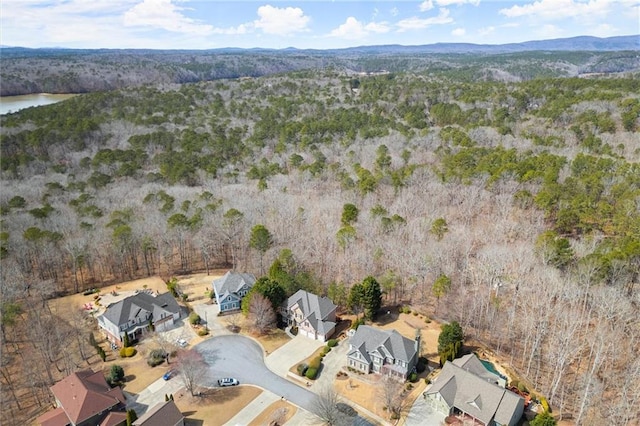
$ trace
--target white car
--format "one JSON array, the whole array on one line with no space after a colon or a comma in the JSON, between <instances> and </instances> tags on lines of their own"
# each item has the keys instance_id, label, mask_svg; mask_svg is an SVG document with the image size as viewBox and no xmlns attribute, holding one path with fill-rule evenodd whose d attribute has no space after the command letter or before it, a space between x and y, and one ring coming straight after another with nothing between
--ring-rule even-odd
<instances>
[{"instance_id":1,"label":"white car","mask_svg":"<svg viewBox=\"0 0 640 426\"><path fill-rule=\"evenodd\" d=\"M188 343L187 342L185 339L182 338L178 339L177 338L176 344L182 348L186 347Z\"/></svg>"},{"instance_id":2,"label":"white car","mask_svg":"<svg viewBox=\"0 0 640 426\"><path fill-rule=\"evenodd\" d=\"M239 381L233 378L224 378L218 380L218 385L221 387L234 386L239 385Z\"/></svg>"}]
</instances>

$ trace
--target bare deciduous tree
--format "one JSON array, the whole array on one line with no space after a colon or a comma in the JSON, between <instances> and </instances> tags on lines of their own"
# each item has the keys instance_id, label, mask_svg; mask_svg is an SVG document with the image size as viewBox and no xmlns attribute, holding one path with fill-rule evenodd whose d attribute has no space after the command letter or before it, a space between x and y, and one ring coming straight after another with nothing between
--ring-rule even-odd
<instances>
[{"instance_id":1,"label":"bare deciduous tree","mask_svg":"<svg viewBox=\"0 0 640 426\"><path fill-rule=\"evenodd\" d=\"M407 410L408 407L402 383L399 381L388 376L386 376L380 381L379 396L381 402L389 414L391 419L399 419L403 413Z\"/></svg>"},{"instance_id":2,"label":"bare deciduous tree","mask_svg":"<svg viewBox=\"0 0 640 426\"><path fill-rule=\"evenodd\" d=\"M181 351L177 358L177 370L178 370L186 388L192 396L197 395L195 391L202 381L207 371L207 365L201 353L195 350Z\"/></svg>"},{"instance_id":3,"label":"bare deciduous tree","mask_svg":"<svg viewBox=\"0 0 640 426\"><path fill-rule=\"evenodd\" d=\"M258 333L263 334L267 332L275 326L276 316L271 303L268 299L259 293L256 293L251 296L249 311L249 318L253 326Z\"/></svg>"},{"instance_id":4,"label":"bare deciduous tree","mask_svg":"<svg viewBox=\"0 0 640 426\"><path fill-rule=\"evenodd\" d=\"M350 419L338 409L338 404L342 403L342 399L336 390L330 384L321 389L313 401L313 413L317 415L326 425L335 426L348 425Z\"/></svg>"}]
</instances>

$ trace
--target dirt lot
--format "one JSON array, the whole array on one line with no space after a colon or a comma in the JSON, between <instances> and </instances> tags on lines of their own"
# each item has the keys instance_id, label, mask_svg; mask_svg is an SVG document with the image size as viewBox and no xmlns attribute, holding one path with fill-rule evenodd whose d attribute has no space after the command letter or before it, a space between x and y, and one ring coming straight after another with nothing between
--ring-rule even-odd
<instances>
[{"instance_id":1,"label":"dirt lot","mask_svg":"<svg viewBox=\"0 0 640 426\"><path fill-rule=\"evenodd\" d=\"M242 386L223 388L225 389L213 389L199 397L192 397L185 393L174 398L177 406L186 418L185 424L189 426L219 426L223 425L227 422L254 399L262 393L262 390L253 386L242 385Z\"/></svg>"}]
</instances>

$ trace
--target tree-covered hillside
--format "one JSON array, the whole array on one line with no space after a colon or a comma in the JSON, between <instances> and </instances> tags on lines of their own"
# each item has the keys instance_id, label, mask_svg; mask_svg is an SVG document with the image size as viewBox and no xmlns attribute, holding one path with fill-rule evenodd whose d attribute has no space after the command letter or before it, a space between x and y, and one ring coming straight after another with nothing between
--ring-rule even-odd
<instances>
[{"instance_id":1,"label":"tree-covered hillside","mask_svg":"<svg viewBox=\"0 0 640 426\"><path fill-rule=\"evenodd\" d=\"M168 83L81 95L55 105L29 109L3 117L1 147L2 271L2 308L17 306L36 289L44 298L98 286L102 283L152 275L166 277L223 264L256 273L279 257L288 259L279 266L300 277L293 285L317 290L343 303L347 288L370 275L379 279L387 303L409 303L461 324L466 333L495 349L564 416L571 415L578 424L629 424L640 416L639 303L640 246L640 119L640 80L637 75L589 78L549 78L546 71L530 80L511 82L487 76L511 72L496 62L492 68L461 67L457 73L438 65L425 72L391 72L380 75L357 75L333 68L320 71L298 71L261 77L185 84ZM262 224L273 238L265 250L252 249L251 229ZM48 384L44 371L39 384Z\"/></svg>"}]
</instances>

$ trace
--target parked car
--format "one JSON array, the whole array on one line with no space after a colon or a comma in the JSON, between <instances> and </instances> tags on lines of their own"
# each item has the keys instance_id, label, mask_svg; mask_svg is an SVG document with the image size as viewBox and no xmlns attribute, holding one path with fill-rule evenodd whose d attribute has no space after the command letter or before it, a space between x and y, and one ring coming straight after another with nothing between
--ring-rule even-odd
<instances>
[{"instance_id":1,"label":"parked car","mask_svg":"<svg viewBox=\"0 0 640 426\"><path fill-rule=\"evenodd\" d=\"M234 386L239 385L239 381L233 378L224 378L218 380L218 385L221 387Z\"/></svg>"},{"instance_id":2,"label":"parked car","mask_svg":"<svg viewBox=\"0 0 640 426\"><path fill-rule=\"evenodd\" d=\"M170 370L166 372L162 377L166 382L168 380L173 376L174 372L173 370Z\"/></svg>"},{"instance_id":3,"label":"parked car","mask_svg":"<svg viewBox=\"0 0 640 426\"><path fill-rule=\"evenodd\" d=\"M187 345L188 344L186 340L182 338L178 338L176 342L178 346L180 346L182 348L186 347Z\"/></svg>"}]
</instances>

